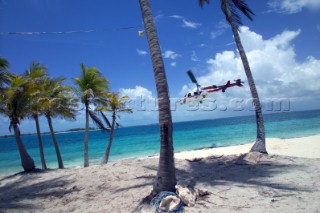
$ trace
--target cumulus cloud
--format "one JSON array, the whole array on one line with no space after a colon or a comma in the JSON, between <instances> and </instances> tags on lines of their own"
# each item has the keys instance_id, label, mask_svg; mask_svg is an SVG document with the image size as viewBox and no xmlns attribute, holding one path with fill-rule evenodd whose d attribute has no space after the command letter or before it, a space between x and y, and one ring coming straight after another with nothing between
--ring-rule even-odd
<instances>
[{"instance_id":1,"label":"cumulus cloud","mask_svg":"<svg viewBox=\"0 0 320 213\"><path fill-rule=\"evenodd\" d=\"M272 12L276 12L288 14L292 14L296 13L301 12L303 8L306 8L310 10L319 10L320 8L320 1L318 0L280 0L282 1L276 0L271 0L267 3L270 8Z\"/></svg>"},{"instance_id":2,"label":"cumulus cloud","mask_svg":"<svg viewBox=\"0 0 320 213\"><path fill-rule=\"evenodd\" d=\"M136 86L134 89L130 88L124 89L126 88L121 88L119 91L122 96L127 96L132 100L140 99L142 96L145 99L153 99L152 92L145 88L141 86Z\"/></svg>"},{"instance_id":3,"label":"cumulus cloud","mask_svg":"<svg viewBox=\"0 0 320 213\"><path fill-rule=\"evenodd\" d=\"M201 24L196 22L191 21L187 21L183 16L175 15L173 15L169 17L182 20L182 27L193 29L197 29L200 25L201 27Z\"/></svg>"},{"instance_id":4,"label":"cumulus cloud","mask_svg":"<svg viewBox=\"0 0 320 213\"><path fill-rule=\"evenodd\" d=\"M138 54L139 55L144 56L148 54L148 52L144 50L136 49L136 50Z\"/></svg>"},{"instance_id":5,"label":"cumulus cloud","mask_svg":"<svg viewBox=\"0 0 320 213\"><path fill-rule=\"evenodd\" d=\"M320 75L319 69L320 65L320 60L312 56L307 57L304 61L297 60L293 42L300 34L302 30L289 31L285 31L267 40L260 35L252 31L247 27L242 27L240 36L247 55L256 85L261 99L280 98L288 98L291 100L304 100L319 99L320 95L320 86L318 82ZM202 85L223 84L228 80L240 78L246 81L246 77L244 73L243 66L238 52L232 51L225 51L218 54L213 58L207 60L208 68L208 74L198 77L198 81ZM246 98L251 98L248 84L242 89L233 88L228 90L229 98L235 97ZM222 96L222 92L214 96L218 98ZM180 90L186 92L186 85Z\"/></svg>"},{"instance_id":6,"label":"cumulus cloud","mask_svg":"<svg viewBox=\"0 0 320 213\"><path fill-rule=\"evenodd\" d=\"M163 54L164 58L172 59L172 60L176 59L176 58L181 56L182 55L178 54L175 52L171 50L166 50Z\"/></svg>"}]
</instances>

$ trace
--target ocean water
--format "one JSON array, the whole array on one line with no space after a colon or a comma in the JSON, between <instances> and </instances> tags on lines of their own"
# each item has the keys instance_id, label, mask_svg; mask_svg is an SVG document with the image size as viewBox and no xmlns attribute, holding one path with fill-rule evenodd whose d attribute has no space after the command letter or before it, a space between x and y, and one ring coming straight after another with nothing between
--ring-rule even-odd
<instances>
[{"instance_id":1,"label":"ocean water","mask_svg":"<svg viewBox=\"0 0 320 213\"><path fill-rule=\"evenodd\" d=\"M236 117L210 120L206 120L174 123L174 136L173 134L175 152L205 148L206 147L218 147L249 143L255 140L256 132L255 116L244 116L242 117ZM126 159L127 158L151 156L159 154L159 127L155 125L141 126L121 128L115 130L114 138L110 156L110 160ZM264 115L266 133L266 137L291 138L320 134L320 109L313 111L293 112ZM70 133L60 133L56 135L65 167L79 166L83 166L83 150L84 132L74 132ZM15 140L15 138L0 138L0 175L10 174L22 171L21 163ZM109 133L104 133L100 131L90 131L89 136L89 153L90 165L98 164L106 148L109 137ZM42 135L46 162L49 168L58 168L53 142L50 134ZM22 139L29 153L35 161L36 167L41 168L37 137L34 135L30 136L23 136Z\"/></svg>"}]
</instances>

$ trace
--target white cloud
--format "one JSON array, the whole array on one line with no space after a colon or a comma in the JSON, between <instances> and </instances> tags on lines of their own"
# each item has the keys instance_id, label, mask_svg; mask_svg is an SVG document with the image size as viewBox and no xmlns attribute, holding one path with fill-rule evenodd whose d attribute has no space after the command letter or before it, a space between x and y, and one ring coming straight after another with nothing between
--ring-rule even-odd
<instances>
[{"instance_id":1,"label":"white cloud","mask_svg":"<svg viewBox=\"0 0 320 213\"><path fill-rule=\"evenodd\" d=\"M164 52L163 55L164 58L168 58L173 60L176 59L176 58L182 56L180 55L175 52L171 50L168 50Z\"/></svg>"},{"instance_id":2,"label":"white cloud","mask_svg":"<svg viewBox=\"0 0 320 213\"><path fill-rule=\"evenodd\" d=\"M133 89L130 88L128 89L121 88L119 91L122 96L127 96L132 100L140 99L142 96L145 99L153 99L152 92L145 88L141 86L137 86Z\"/></svg>"},{"instance_id":3,"label":"white cloud","mask_svg":"<svg viewBox=\"0 0 320 213\"><path fill-rule=\"evenodd\" d=\"M224 20L223 20L219 22L218 23L216 26L217 28L222 29L226 29L230 28L230 25Z\"/></svg>"},{"instance_id":4,"label":"white cloud","mask_svg":"<svg viewBox=\"0 0 320 213\"><path fill-rule=\"evenodd\" d=\"M282 1L276 0L270 0L268 3L268 5L271 9L271 11L276 12L288 14L292 14L296 13L301 12L303 8L306 8L310 10L319 10L320 8L320 1L318 0L280 0Z\"/></svg>"},{"instance_id":5,"label":"white cloud","mask_svg":"<svg viewBox=\"0 0 320 213\"><path fill-rule=\"evenodd\" d=\"M182 16L177 15L173 15L169 17L182 20L183 24L182 23L182 27L194 29L197 29L200 25L201 27L201 24L196 22L190 21L188 21Z\"/></svg>"},{"instance_id":6,"label":"white cloud","mask_svg":"<svg viewBox=\"0 0 320 213\"><path fill-rule=\"evenodd\" d=\"M138 54L139 55L144 56L148 54L148 52L144 50L136 49L136 50Z\"/></svg>"},{"instance_id":7,"label":"white cloud","mask_svg":"<svg viewBox=\"0 0 320 213\"><path fill-rule=\"evenodd\" d=\"M172 62L169 64L173 67L174 67L178 64L176 62Z\"/></svg>"},{"instance_id":8,"label":"white cloud","mask_svg":"<svg viewBox=\"0 0 320 213\"><path fill-rule=\"evenodd\" d=\"M191 60L195 62L199 62L200 61L198 57L197 56L196 52L194 51L192 51Z\"/></svg>"},{"instance_id":9,"label":"white cloud","mask_svg":"<svg viewBox=\"0 0 320 213\"><path fill-rule=\"evenodd\" d=\"M320 79L320 72L318 72L320 65L320 59L310 56L303 61L297 60L293 42L300 34L302 30L290 31L285 31L267 40L263 39L263 37L246 27L242 26L240 36L248 58L253 76L261 99L276 98L288 98L291 100L319 100L320 96L320 85L317 80ZM198 76L198 80L201 85L223 84L228 80L240 78L246 82L246 77L244 72L242 63L238 52L230 51L226 51L216 54L215 58L207 59L208 69L209 73L203 76ZM239 98L251 98L248 84L243 89L237 88L228 89L228 98L236 97ZM220 93L213 96L216 98L226 96ZM185 86L180 90L185 92L186 88Z\"/></svg>"},{"instance_id":10,"label":"white cloud","mask_svg":"<svg viewBox=\"0 0 320 213\"><path fill-rule=\"evenodd\" d=\"M220 29L212 32L211 33L211 39L215 39L220 36L226 31L222 29Z\"/></svg>"}]
</instances>

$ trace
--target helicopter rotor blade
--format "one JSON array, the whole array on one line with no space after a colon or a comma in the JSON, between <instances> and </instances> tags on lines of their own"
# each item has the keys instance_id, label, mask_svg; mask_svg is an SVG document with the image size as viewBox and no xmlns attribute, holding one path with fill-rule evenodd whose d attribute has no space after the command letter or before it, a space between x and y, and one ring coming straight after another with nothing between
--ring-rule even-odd
<instances>
[{"instance_id":1,"label":"helicopter rotor blade","mask_svg":"<svg viewBox=\"0 0 320 213\"><path fill-rule=\"evenodd\" d=\"M191 81L197 85L198 87L199 85L196 79L191 70L188 70L187 73Z\"/></svg>"}]
</instances>

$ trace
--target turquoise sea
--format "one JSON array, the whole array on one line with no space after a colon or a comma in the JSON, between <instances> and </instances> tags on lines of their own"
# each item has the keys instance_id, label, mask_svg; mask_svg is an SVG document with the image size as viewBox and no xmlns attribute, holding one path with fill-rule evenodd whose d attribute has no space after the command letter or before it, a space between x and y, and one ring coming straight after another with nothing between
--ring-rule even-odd
<instances>
[{"instance_id":1,"label":"turquoise sea","mask_svg":"<svg viewBox=\"0 0 320 213\"><path fill-rule=\"evenodd\" d=\"M174 144L175 152L205 148L206 147L218 147L249 143L255 140L256 131L255 116L245 116L241 117L237 117L209 120L194 121L174 123ZM115 160L128 158L158 155L159 151L159 129L157 125L129 127L116 129L111 153L110 160ZM264 117L267 137L288 138L300 137L320 134L320 110L313 111L291 112L272 114L265 114ZM83 148L84 132L73 132L71 133L60 133L56 135L60 148L65 167L79 166L83 166ZM0 175L10 174L22 171L20 159L16 144L15 139L11 138L0 138ZM98 164L105 150L109 137L109 133L104 133L100 131L90 131L89 136L89 151L90 165ZM49 168L57 168L57 161L51 135L43 135L45 157ZM37 167L41 168L38 145L37 136L23 136L22 139L29 153L35 161Z\"/></svg>"}]
</instances>

